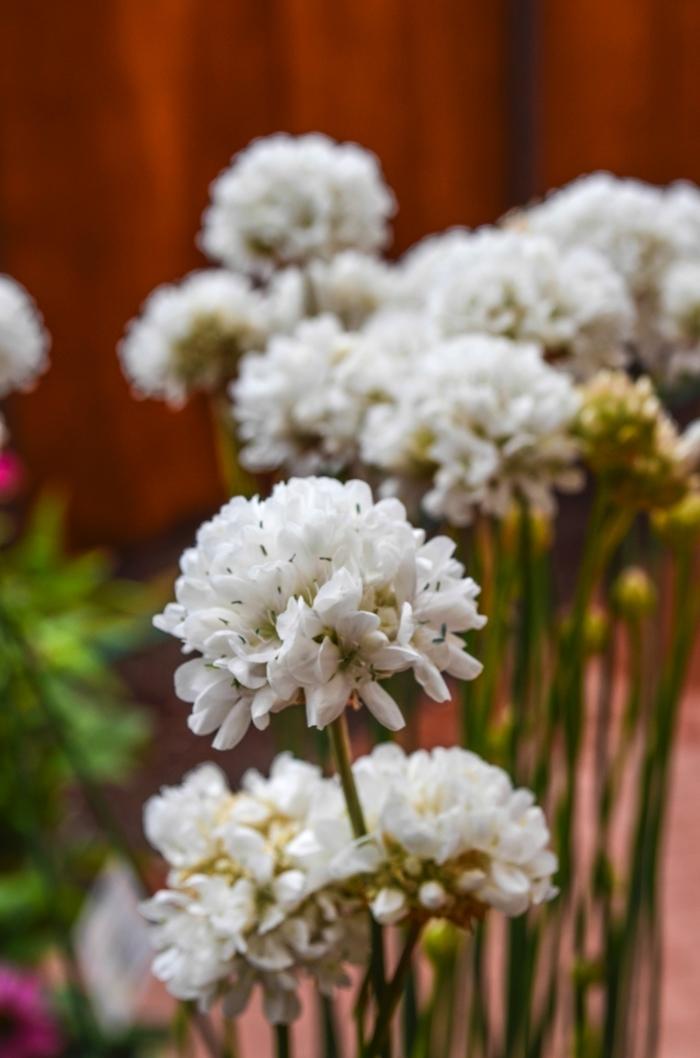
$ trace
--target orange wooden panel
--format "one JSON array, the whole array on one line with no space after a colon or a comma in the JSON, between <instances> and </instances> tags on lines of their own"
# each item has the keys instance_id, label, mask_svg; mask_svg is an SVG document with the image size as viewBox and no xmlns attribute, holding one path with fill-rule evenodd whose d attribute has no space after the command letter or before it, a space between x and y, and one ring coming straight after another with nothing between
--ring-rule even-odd
<instances>
[{"instance_id":1,"label":"orange wooden panel","mask_svg":"<svg viewBox=\"0 0 700 1058\"><path fill-rule=\"evenodd\" d=\"M538 185L541 190L596 168L608 168L622 175L635 176L663 183L682 176L700 181L700 94L697 77L697 52L700 41L700 4L693 0L589 0L584 4L571 0L543 0L541 14L541 63L539 71L540 132Z\"/></svg>"},{"instance_id":2,"label":"orange wooden panel","mask_svg":"<svg viewBox=\"0 0 700 1058\"><path fill-rule=\"evenodd\" d=\"M53 369L33 395L16 398L10 411L15 438L38 479L63 482L72 494L74 527L78 539L117 542L141 539L213 506L219 498L205 408L197 405L176 416L155 403L132 401L113 352L125 323L152 287L203 263L193 244L210 179L251 137L279 130L320 130L369 145L379 153L402 206L396 223L398 247L447 224L490 220L506 206L505 35L504 0L489 4L475 0L176 0L76 0L68 5L32 0L3 0L3 61L0 65L0 266L24 282L40 303L54 338Z\"/></svg>"}]
</instances>

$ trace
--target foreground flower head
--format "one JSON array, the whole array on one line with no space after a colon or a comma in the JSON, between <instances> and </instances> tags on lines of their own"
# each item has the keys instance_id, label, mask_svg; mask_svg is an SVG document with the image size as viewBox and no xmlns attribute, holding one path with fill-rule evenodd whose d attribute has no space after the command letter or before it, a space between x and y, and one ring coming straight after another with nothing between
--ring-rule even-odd
<instances>
[{"instance_id":1,"label":"foreground flower head","mask_svg":"<svg viewBox=\"0 0 700 1058\"><path fill-rule=\"evenodd\" d=\"M542 346L548 360L577 377L586 377L602 366L620 366L625 360L625 345L632 331L633 311L624 282L602 255L588 248L560 249L554 241L544 236L509 230L484 229L472 235L446 241L444 262L437 253L426 289L426 307L442 336L451 337L467 334L491 334Z\"/></svg>"},{"instance_id":2,"label":"foreground flower head","mask_svg":"<svg viewBox=\"0 0 700 1058\"><path fill-rule=\"evenodd\" d=\"M330 869L341 879L364 874L364 895L376 920L387 925L411 917L424 921L434 916L450 920L468 929L491 908L514 917L556 895L551 879L558 866L544 816L529 790L514 789L507 773L460 747L420 750L408 755L396 744L383 744L354 764L354 773L370 838L343 847L337 828L327 825L335 809L329 799L317 807L313 823L322 841L339 843Z\"/></svg>"},{"instance_id":3,"label":"foreground flower head","mask_svg":"<svg viewBox=\"0 0 700 1058\"><path fill-rule=\"evenodd\" d=\"M669 269L661 285L659 312L659 327L663 339L670 347L666 354L669 361L668 373L672 380L680 376L700 374L700 257L696 260L679 262Z\"/></svg>"},{"instance_id":4,"label":"foreground flower head","mask_svg":"<svg viewBox=\"0 0 700 1058\"><path fill-rule=\"evenodd\" d=\"M579 478L574 466L577 453L570 431L579 401L571 379L546 364L537 348L501 339L475 335L452 339L432 348L421 372L405 379L395 404L380 405L368 413L361 448L366 462L390 473L388 488L408 494L423 491L422 505L431 515L459 526L469 523L478 511L503 518L518 498L526 499L534 508L547 512L553 508L553 489L577 487Z\"/></svg>"},{"instance_id":5,"label":"foreground flower head","mask_svg":"<svg viewBox=\"0 0 700 1058\"><path fill-rule=\"evenodd\" d=\"M212 201L202 220L201 245L207 254L231 268L263 274L282 264L303 264L317 257L328 258L344 250L374 251L386 242L387 221L394 209L394 197L384 182L376 156L352 143L339 144L319 133L296 137L280 134L256 141L239 153L212 185Z\"/></svg>"},{"instance_id":6,"label":"foreground flower head","mask_svg":"<svg viewBox=\"0 0 700 1058\"><path fill-rule=\"evenodd\" d=\"M0 1048L3 1058L53 1058L61 1053L63 1044L55 1018L49 1008L43 993L40 981L34 976L6 965L0 965Z\"/></svg>"},{"instance_id":7,"label":"foreground flower head","mask_svg":"<svg viewBox=\"0 0 700 1058\"><path fill-rule=\"evenodd\" d=\"M256 984L262 988L267 1019L275 1023L289 1022L299 1014L298 984L301 973L310 975L324 995L347 982L346 963L360 963L366 956L365 922L360 903L329 879L318 859L311 865L295 851L308 846L307 821L312 807L323 797L328 783L313 766L284 755L274 761L269 779L253 771L245 774L240 792L232 794L220 769L210 764L199 767L177 787L164 790L145 805L145 827L148 838L171 866L167 887L143 905L157 953L153 971L175 997L208 1007L216 998L224 998L226 1015L234 1017L243 1011Z\"/></svg>"},{"instance_id":8,"label":"foreground flower head","mask_svg":"<svg viewBox=\"0 0 700 1058\"><path fill-rule=\"evenodd\" d=\"M484 625L475 603L479 588L454 558L454 543L441 536L429 541L407 521L404 507L396 500L375 501L366 483L307 477L277 485L268 500L235 498L199 530L196 545L183 554L175 601L155 621L156 626L182 640L184 650L198 655L180 666L176 675L176 693L194 707L188 724L198 735L219 731L213 745L224 750L238 743L251 723L266 728L271 714L296 704L305 706L308 725L323 728L337 718L349 703L366 705L381 723L394 730L405 723L399 708L381 683L391 675L409 669L431 698L445 701L450 695L442 673L469 680L480 672L480 664L466 652L462 633Z\"/></svg>"},{"instance_id":9,"label":"foreground flower head","mask_svg":"<svg viewBox=\"0 0 700 1058\"><path fill-rule=\"evenodd\" d=\"M50 340L37 307L27 291L10 276L0 274L0 398L13 390L30 388L37 378L46 368L48 363L47 356Z\"/></svg>"},{"instance_id":10,"label":"foreground flower head","mask_svg":"<svg viewBox=\"0 0 700 1058\"><path fill-rule=\"evenodd\" d=\"M263 346L269 331L279 322L275 310L275 289L266 297L255 291L246 279L220 270L206 270L190 274L178 285L165 285L156 289L145 302L141 315L130 324L119 350L124 370L139 395L161 398L176 407L181 406L193 391L217 391L235 375L239 357L246 351Z\"/></svg>"},{"instance_id":11,"label":"foreground flower head","mask_svg":"<svg viewBox=\"0 0 700 1058\"><path fill-rule=\"evenodd\" d=\"M661 405L650 380L644 376L634 381L621 372L601 372L581 388L582 402L575 426L575 431L581 443L584 459L618 504L649 509L670 506L679 500L691 484L694 455L690 437L683 439Z\"/></svg>"}]
</instances>

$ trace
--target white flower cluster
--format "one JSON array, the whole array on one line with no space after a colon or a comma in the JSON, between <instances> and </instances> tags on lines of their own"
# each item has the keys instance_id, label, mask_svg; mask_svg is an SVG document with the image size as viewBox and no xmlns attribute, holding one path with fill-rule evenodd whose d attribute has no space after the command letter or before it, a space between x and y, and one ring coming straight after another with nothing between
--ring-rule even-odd
<instances>
[{"instance_id":1,"label":"white flower cluster","mask_svg":"<svg viewBox=\"0 0 700 1058\"><path fill-rule=\"evenodd\" d=\"M0 274L0 398L17 389L23 390L30 388L37 378L48 366L47 356L50 340L37 307L25 288L9 276Z\"/></svg>"},{"instance_id":2,"label":"white flower cluster","mask_svg":"<svg viewBox=\"0 0 700 1058\"><path fill-rule=\"evenodd\" d=\"M143 905L155 949L154 973L178 999L197 1001L204 1008L222 996L228 1017L242 1013L256 984L262 987L266 1017L273 1023L288 1023L299 1014L298 984L301 972L311 976L324 995L347 982L346 964L363 962L367 951L365 917L359 913L361 905L339 889L319 866L296 852L309 846L308 816L328 783L313 766L283 755L275 760L268 780L254 771L245 775L240 793L232 794L222 773L213 765L203 765L186 777L180 787L166 789L146 803L145 834L170 865L167 887Z\"/></svg>"},{"instance_id":3,"label":"white flower cluster","mask_svg":"<svg viewBox=\"0 0 700 1058\"><path fill-rule=\"evenodd\" d=\"M468 928L491 907L513 917L555 896L552 877L557 868L546 821L530 790L514 789L508 774L460 747L420 750L408 755L396 744L383 744L355 763L353 770L370 838L334 850L330 870L339 878L365 875L365 895L375 919L383 924L394 924L410 915L424 920L435 914ZM335 808L329 798L314 812L313 827L320 840L341 842L339 827L328 825Z\"/></svg>"},{"instance_id":4,"label":"white flower cluster","mask_svg":"<svg viewBox=\"0 0 700 1058\"><path fill-rule=\"evenodd\" d=\"M277 485L268 500L235 498L199 530L196 546L183 554L175 598L155 620L156 626L181 639L185 651L199 655L180 666L175 677L178 697L195 704L188 724L196 734L218 733L213 745L223 749L238 744L251 722L264 729L272 714L296 704L305 706L308 725L323 728L337 718L349 703L366 705L381 723L394 730L404 724L402 713L382 684L390 675L410 669L430 697L442 702L450 697L443 673L467 680L480 672L480 664L466 652L462 634L485 624L475 605L479 589L453 557L454 543L440 536L425 542L424 532L412 528L398 500L373 501L371 490L365 482L308 477Z\"/></svg>"},{"instance_id":5,"label":"white flower cluster","mask_svg":"<svg viewBox=\"0 0 700 1058\"><path fill-rule=\"evenodd\" d=\"M211 186L212 202L204 216L200 242L207 255L231 268L265 276L272 268L287 264L303 264L315 258L330 258L344 250L375 251L386 242L388 217L394 212L394 198L383 179L377 159L369 152L351 143L338 144L320 133L296 137L280 134L256 141L239 153Z\"/></svg>"},{"instance_id":6,"label":"white flower cluster","mask_svg":"<svg viewBox=\"0 0 700 1058\"><path fill-rule=\"evenodd\" d=\"M661 338L665 342L669 376L673 378L685 375L700 375L700 256L695 260L680 261L669 269L662 282L660 293L660 326Z\"/></svg>"},{"instance_id":7,"label":"white flower cluster","mask_svg":"<svg viewBox=\"0 0 700 1058\"><path fill-rule=\"evenodd\" d=\"M180 407L193 391L219 391L235 375L239 357L249 350L263 346L270 334L294 326L300 312L300 293L293 277L282 275L266 295L255 290L248 279L217 269L192 273L178 284L167 284L156 289L145 302L141 315L130 324L119 350L124 371L138 395L161 398L174 407Z\"/></svg>"},{"instance_id":8,"label":"white flower cluster","mask_svg":"<svg viewBox=\"0 0 700 1058\"><path fill-rule=\"evenodd\" d=\"M423 287L424 304L440 336L451 337L473 334L489 334L541 345L548 359L576 377L585 378L600 367L618 366L624 362L626 344L632 332L633 312L624 282L601 254L583 247L563 251L548 237L523 232L483 229L473 235L454 233L444 240L430 240L424 251L410 256L403 269L409 292L415 289L416 276L430 259L430 273Z\"/></svg>"},{"instance_id":9,"label":"white flower cluster","mask_svg":"<svg viewBox=\"0 0 700 1058\"><path fill-rule=\"evenodd\" d=\"M580 483L576 466L577 449L570 432L580 401L570 378L546 364L537 348L490 337L468 336L441 343L420 375L406 380L395 403L377 406L369 412L363 434L363 458L390 475L386 488L408 497L413 490L423 494L423 505L430 515L460 526L469 523L478 510L502 518L519 497L545 512L552 510L554 488L572 489Z\"/></svg>"},{"instance_id":10,"label":"white flower cluster","mask_svg":"<svg viewBox=\"0 0 700 1058\"><path fill-rule=\"evenodd\" d=\"M607 173L595 173L577 180L521 215L518 222L526 225L528 230L548 237L564 250L586 247L604 256L626 283L636 307L635 341L638 357L659 379L672 381L680 374L697 374L700 369L698 356L687 356L687 335L678 331L679 300L686 308L688 299L688 285L700 264L700 190L689 184L676 184L662 189L632 179L619 179Z\"/></svg>"},{"instance_id":11,"label":"white flower cluster","mask_svg":"<svg viewBox=\"0 0 700 1058\"><path fill-rule=\"evenodd\" d=\"M421 923L436 915L469 930L490 908L514 916L556 895L551 878L557 867L544 817L529 790L514 790L507 774L460 747L406 754L396 745L385 744L356 762L353 769L369 833L355 840L337 779L324 779L315 767L284 754L275 759L268 779L253 771L245 774L240 792L232 794L220 770L205 764L185 778L180 787L166 789L146 803L145 833L170 866L167 886L143 905L155 949L154 972L177 998L197 1001L204 1009L221 997L228 1017L242 1013L256 984L262 987L266 1017L275 1023L292 1021L299 1013L298 985L301 974L310 975L324 994L348 982L345 965L367 959L364 907L383 925L411 917Z\"/></svg>"}]
</instances>

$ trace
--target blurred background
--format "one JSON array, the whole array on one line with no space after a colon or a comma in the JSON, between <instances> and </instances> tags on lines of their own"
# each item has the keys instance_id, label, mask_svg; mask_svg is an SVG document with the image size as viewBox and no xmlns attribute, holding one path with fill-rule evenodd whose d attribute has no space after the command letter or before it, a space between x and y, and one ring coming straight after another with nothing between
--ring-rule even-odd
<instances>
[{"instance_id":1,"label":"blurred background","mask_svg":"<svg viewBox=\"0 0 700 1058\"><path fill-rule=\"evenodd\" d=\"M278 131L321 130L339 139L353 139L376 151L400 202L394 249L398 253L420 236L455 223L481 224L538 193L597 167L662 183L681 176L700 181L700 98L696 70L700 7L694 0L592 0L584 5L568 0L171 0L74 0L68 5L32 0L1 0L3 60L0 72L0 269L17 277L36 297L53 337L52 370L33 395L19 397L9 411L12 434L38 481L60 482L70 491L72 536L77 543L140 544L210 510L219 498L205 408L193 406L176 416L157 402L134 403L113 353L124 326L152 287L204 263L193 242L211 179L250 138Z\"/></svg>"},{"instance_id":2,"label":"blurred background","mask_svg":"<svg viewBox=\"0 0 700 1058\"><path fill-rule=\"evenodd\" d=\"M22 281L37 300L53 338L52 369L33 393L13 398L6 409L14 444L29 469L31 492L58 485L68 497L70 538L74 546L107 545L115 550L122 570L138 576L159 572L172 563L199 523L221 500L207 408L195 402L176 414L159 402L136 402L120 372L115 349L126 323L152 288L205 263L194 242L210 182L234 154L254 137L274 132L319 130L375 150L400 203L393 250L399 254L420 236L454 224L479 225L569 179L598 167L660 183L683 177L700 183L700 88L697 77L700 13L698 0L430 0L73 0L68 5L34 0L0 0L0 269ZM669 905L684 912L671 917L668 944L673 997L664 1014L668 1056L698 1028L692 997L700 979L696 956L683 941L698 910L692 891L700 864L695 798L700 762L700 709L686 709L673 818ZM122 665L136 696L154 707L155 740L137 776L118 803L129 831L139 834L141 802L163 782L177 780L187 765L213 755L206 741L187 735L184 707L170 687L179 649L174 642L143 652ZM251 735L231 765L234 772L269 755L262 739Z\"/></svg>"}]
</instances>

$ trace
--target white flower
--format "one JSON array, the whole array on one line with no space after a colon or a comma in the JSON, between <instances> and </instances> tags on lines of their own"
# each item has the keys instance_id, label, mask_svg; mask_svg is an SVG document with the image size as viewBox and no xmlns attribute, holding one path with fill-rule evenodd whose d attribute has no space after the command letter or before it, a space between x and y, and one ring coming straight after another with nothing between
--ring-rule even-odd
<instances>
[{"instance_id":1,"label":"white flower","mask_svg":"<svg viewBox=\"0 0 700 1058\"><path fill-rule=\"evenodd\" d=\"M176 285L168 284L157 288L144 303L141 315L131 322L119 350L123 368L139 395L162 398L175 407L181 406L193 391L216 391L236 374L238 358L245 352L264 344L270 324L286 320L293 312L294 290L274 289L268 301L250 285L248 280L221 270L194 272Z\"/></svg>"},{"instance_id":2,"label":"white flower","mask_svg":"<svg viewBox=\"0 0 700 1058\"><path fill-rule=\"evenodd\" d=\"M468 927L491 907L513 916L556 895L551 879L557 865L544 815L529 790L514 789L506 772L459 747L406 754L395 744L383 744L355 762L354 773L370 837L334 854L331 869L342 879L362 871L361 856L366 857L366 886L372 912L381 923L394 923L413 913L420 918L436 914ZM321 804L311 825L323 834L320 822L329 809Z\"/></svg>"},{"instance_id":3,"label":"white flower","mask_svg":"<svg viewBox=\"0 0 700 1058\"><path fill-rule=\"evenodd\" d=\"M635 297L642 298L655 290L664 271L679 252L682 242L682 226L665 207L664 191L634 179L619 179L608 173L598 172L578 179L562 189L552 193L542 203L527 210L524 218L529 230L548 236L563 248L586 246L599 251L624 278Z\"/></svg>"},{"instance_id":4,"label":"white flower","mask_svg":"<svg viewBox=\"0 0 700 1058\"><path fill-rule=\"evenodd\" d=\"M451 248L447 269L437 268L427 295L427 306L439 332L448 337L472 333L500 335L518 341L534 342L542 346L548 359L577 377L587 377L603 366L619 366L625 360L625 345L632 333L633 311L623 280L599 253L585 248L562 251L550 238L521 232L484 229Z\"/></svg>"},{"instance_id":5,"label":"white flower","mask_svg":"<svg viewBox=\"0 0 700 1058\"><path fill-rule=\"evenodd\" d=\"M397 278L392 267L375 257L353 251L344 251L328 261L318 260L312 261L309 266L309 277L317 311L335 314L349 331L358 329L367 319L394 299L397 291Z\"/></svg>"},{"instance_id":6,"label":"white flower","mask_svg":"<svg viewBox=\"0 0 700 1058\"><path fill-rule=\"evenodd\" d=\"M234 412L242 442L241 461L250 470L265 470L283 467L287 472L305 474L321 470L337 471L353 462L357 447L357 435L365 406L347 383L347 372L342 372L342 362L352 357L359 342L358 336L345 333L334 316L322 316L302 322L292 335L273 337L264 353L251 353L241 361L238 379L231 388ZM359 381L361 375L351 372Z\"/></svg>"},{"instance_id":7,"label":"white flower","mask_svg":"<svg viewBox=\"0 0 700 1058\"><path fill-rule=\"evenodd\" d=\"M404 507L395 499L374 503L368 484L311 477L277 485L268 500L235 498L199 530L196 546L183 554L176 598L155 621L156 626L182 639L184 650L199 655L177 669L177 695L194 705L189 724L194 733L209 734L219 729L213 745L227 749L241 740L251 721L260 728L267 727L271 714L293 705L305 705L308 725L323 728L337 718L350 702L363 702L384 725L393 729L403 726L401 711L381 683L396 672L411 670L432 699L447 700L450 695L442 673L465 679L477 676L481 666L466 652L462 633L484 625L475 602L479 589L453 557L454 544L442 536L429 541L406 520Z\"/></svg>"},{"instance_id":8,"label":"white flower","mask_svg":"<svg viewBox=\"0 0 700 1058\"><path fill-rule=\"evenodd\" d=\"M27 291L10 276L0 274L0 398L17 389L23 390L30 388L37 378L48 366L47 356L50 340L37 307Z\"/></svg>"},{"instance_id":9,"label":"white flower","mask_svg":"<svg viewBox=\"0 0 700 1058\"><path fill-rule=\"evenodd\" d=\"M580 401L570 379L544 362L537 348L483 336L469 336L445 342L431 350L419 375L407 378L396 405L377 406L368 414L361 443L364 460L391 473L388 489L410 492L418 487L424 492L423 505L430 514L459 526L469 522L476 511L503 517L517 498L522 497L535 507L549 512L553 504L553 488L574 488L579 480L573 466L577 448L568 433Z\"/></svg>"},{"instance_id":10,"label":"white flower","mask_svg":"<svg viewBox=\"0 0 700 1058\"><path fill-rule=\"evenodd\" d=\"M465 248L471 245L473 234L466 228L454 228L439 234L432 235L420 241L405 254L399 263L400 297L409 305L424 306L431 291L441 277L449 275L454 267L460 267Z\"/></svg>"},{"instance_id":11,"label":"white flower","mask_svg":"<svg viewBox=\"0 0 700 1058\"><path fill-rule=\"evenodd\" d=\"M211 203L204 216L200 242L206 254L232 268L262 274L281 264L300 264L317 257L328 258L345 249L373 252L386 242L386 223L394 208L393 196L385 184L376 157L352 143L338 144L320 133L296 137L280 134L256 141L238 154L211 186Z\"/></svg>"},{"instance_id":12,"label":"white flower","mask_svg":"<svg viewBox=\"0 0 700 1058\"><path fill-rule=\"evenodd\" d=\"M228 1016L235 1016L245 1008L255 984L262 986L266 1016L274 1023L292 1021L301 1009L297 994L300 972L308 973L324 994L347 982L345 964L364 960L367 942L360 901L339 887L317 855L311 867L293 851L295 844L303 848L311 809L335 791L335 784L322 778L317 768L283 754L274 761L269 780L255 772L245 774L240 793L231 793L217 767L205 764L187 777L180 788L170 788L146 804L146 831L170 864L167 888L142 905L157 953L152 969L177 999L196 1000L204 1009L221 996Z\"/></svg>"},{"instance_id":13,"label":"white flower","mask_svg":"<svg viewBox=\"0 0 700 1058\"><path fill-rule=\"evenodd\" d=\"M661 285L659 311L659 329L663 341L659 343L666 352L661 354L665 362L665 375L671 379L684 375L697 375L700 371L700 257L695 260L680 261L670 268L664 277Z\"/></svg>"}]
</instances>

